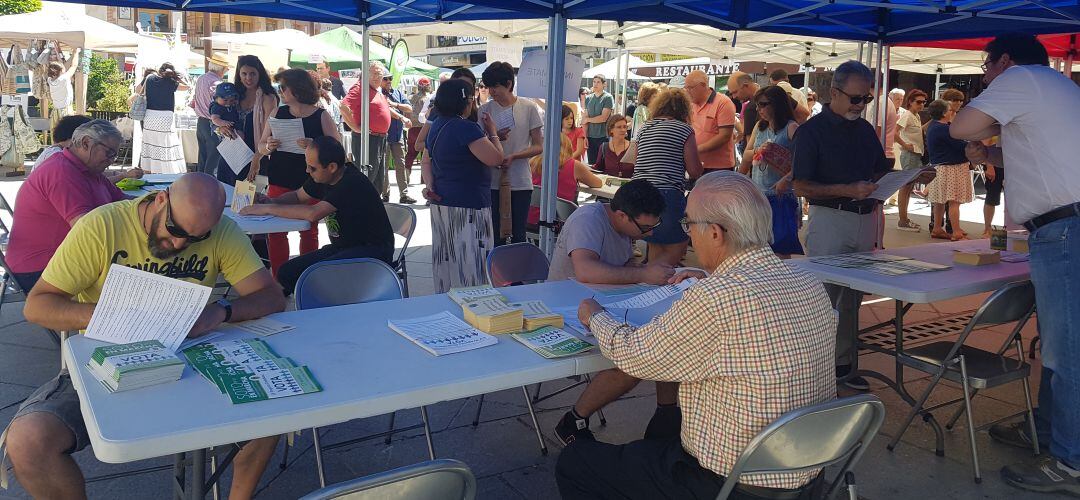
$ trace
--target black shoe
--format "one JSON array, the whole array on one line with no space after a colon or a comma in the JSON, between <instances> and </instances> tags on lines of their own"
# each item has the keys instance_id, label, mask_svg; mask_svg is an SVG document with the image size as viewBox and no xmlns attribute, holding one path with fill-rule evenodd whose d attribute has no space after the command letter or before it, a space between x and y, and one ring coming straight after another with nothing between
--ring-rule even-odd
<instances>
[{"instance_id":1,"label":"black shoe","mask_svg":"<svg viewBox=\"0 0 1080 500\"><path fill-rule=\"evenodd\" d=\"M389 194L387 193L388 194L383 194L381 197L381 199L384 203L389 202Z\"/></svg>"},{"instance_id":2,"label":"black shoe","mask_svg":"<svg viewBox=\"0 0 1080 500\"><path fill-rule=\"evenodd\" d=\"M658 406L646 429L644 435L644 439L662 439L678 437L680 435L682 415L680 406L674 405L669 405L667 406Z\"/></svg>"},{"instance_id":3,"label":"black shoe","mask_svg":"<svg viewBox=\"0 0 1080 500\"><path fill-rule=\"evenodd\" d=\"M1001 471L1002 479L1010 485L1024 490L1045 493L1064 493L1080 497L1080 472L1067 466L1054 457L1044 455L1028 461L1003 467Z\"/></svg>"},{"instance_id":4,"label":"black shoe","mask_svg":"<svg viewBox=\"0 0 1080 500\"><path fill-rule=\"evenodd\" d=\"M868 382L865 378L856 375L843 381L844 385L852 389L862 391L867 391L870 387ZM843 380L849 375L852 369L851 365L838 365L835 370L836 376L838 380Z\"/></svg>"},{"instance_id":5,"label":"black shoe","mask_svg":"<svg viewBox=\"0 0 1080 500\"><path fill-rule=\"evenodd\" d=\"M1032 441L1029 432L1029 426L1025 421L1011 424L996 424L990 427L988 432L991 438L998 442L1015 447L1027 449L1032 449Z\"/></svg>"},{"instance_id":6,"label":"black shoe","mask_svg":"<svg viewBox=\"0 0 1080 500\"><path fill-rule=\"evenodd\" d=\"M402 195L399 199L399 203L402 204L414 204L418 201L406 195Z\"/></svg>"},{"instance_id":7,"label":"black shoe","mask_svg":"<svg viewBox=\"0 0 1080 500\"><path fill-rule=\"evenodd\" d=\"M560 443L566 446L579 439L596 440L593 434L589 429L589 418L581 419L576 417L573 411L568 411L559 422L554 429L554 434Z\"/></svg>"}]
</instances>

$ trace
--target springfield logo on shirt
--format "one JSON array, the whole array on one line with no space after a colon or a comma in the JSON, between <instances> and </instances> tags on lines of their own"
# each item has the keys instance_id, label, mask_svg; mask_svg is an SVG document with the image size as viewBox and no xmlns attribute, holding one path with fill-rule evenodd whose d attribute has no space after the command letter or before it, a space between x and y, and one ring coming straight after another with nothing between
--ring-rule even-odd
<instances>
[{"instance_id":1,"label":"springfield logo on shirt","mask_svg":"<svg viewBox=\"0 0 1080 500\"><path fill-rule=\"evenodd\" d=\"M202 282L207 276L208 257L199 257L197 253L189 256L176 256L171 261L161 262L153 262L148 258L141 263L129 263L122 261L130 255L124 250L119 250L114 253L111 262L121 264L128 267L157 274L176 279L192 278Z\"/></svg>"}]
</instances>

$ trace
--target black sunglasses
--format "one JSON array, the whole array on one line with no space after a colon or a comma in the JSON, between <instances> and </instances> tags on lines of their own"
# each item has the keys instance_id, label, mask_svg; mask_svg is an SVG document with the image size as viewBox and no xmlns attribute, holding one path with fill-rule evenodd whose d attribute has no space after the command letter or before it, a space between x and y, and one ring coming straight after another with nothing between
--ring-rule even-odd
<instances>
[{"instance_id":1,"label":"black sunglasses","mask_svg":"<svg viewBox=\"0 0 1080 500\"><path fill-rule=\"evenodd\" d=\"M186 239L189 243L194 243L203 241L207 239L211 236L211 232L209 230L206 234L198 236L191 235L176 225L171 216L171 196L167 196L166 206L167 210L165 224L166 229L173 237ZM168 190L165 191L168 195Z\"/></svg>"},{"instance_id":2,"label":"black sunglasses","mask_svg":"<svg viewBox=\"0 0 1080 500\"><path fill-rule=\"evenodd\" d=\"M631 221L636 225L642 235L646 234L652 231L658 227L662 224L662 217L658 217L656 223L652 225L648 225L644 226L636 221L633 217Z\"/></svg>"},{"instance_id":3,"label":"black sunglasses","mask_svg":"<svg viewBox=\"0 0 1080 500\"><path fill-rule=\"evenodd\" d=\"M769 101L760 101L756 103L757 108L760 109L767 107L771 104Z\"/></svg>"},{"instance_id":4,"label":"black sunglasses","mask_svg":"<svg viewBox=\"0 0 1080 500\"><path fill-rule=\"evenodd\" d=\"M841 89L837 87L832 87L849 98L852 105L864 104L868 104L875 100L873 96L869 94L861 96L853 96L845 92Z\"/></svg>"},{"instance_id":5,"label":"black sunglasses","mask_svg":"<svg viewBox=\"0 0 1080 500\"><path fill-rule=\"evenodd\" d=\"M923 99L918 99L912 102L915 104L924 105L927 101Z\"/></svg>"}]
</instances>

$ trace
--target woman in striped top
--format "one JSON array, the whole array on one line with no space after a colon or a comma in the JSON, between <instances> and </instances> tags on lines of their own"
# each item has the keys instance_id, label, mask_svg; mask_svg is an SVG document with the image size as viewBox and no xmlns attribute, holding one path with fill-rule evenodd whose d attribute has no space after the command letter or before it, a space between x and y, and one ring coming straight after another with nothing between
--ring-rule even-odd
<instances>
[{"instance_id":1,"label":"woman in striped top","mask_svg":"<svg viewBox=\"0 0 1080 500\"><path fill-rule=\"evenodd\" d=\"M684 215L686 204L686 174L692 180L702 175L703 169L698 153L694 131L689 122L691 115L691 102L683 89L669 88L653 98L649 106L650 119L643 125L637 138L637 152L633 178L648 180L661 191L666 203L660 225L654 229L644 238L648 245L648 257L650 262L660 262L677 266L685 254L688 239L679 222Z\"/></svg>"}]
</instances>

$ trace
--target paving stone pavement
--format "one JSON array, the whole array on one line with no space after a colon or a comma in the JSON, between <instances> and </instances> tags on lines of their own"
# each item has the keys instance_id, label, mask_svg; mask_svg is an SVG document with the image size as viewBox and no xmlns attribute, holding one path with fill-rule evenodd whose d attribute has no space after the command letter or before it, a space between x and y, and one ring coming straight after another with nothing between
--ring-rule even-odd
<instances>
[{"instance_id":1,"label":"paving stone pavement","mask_svg":"<svg viewBox=\"0 0 1080 500\"><path fill-rule=\"evenodd\" d=\"M553 473L560 448L550 431L580 392L579 387L538 404L538 417L550 454L542 456L519 388L486 395L479 427L472 427L478 398L443 402L429 407L437 456L458 459L468 464L477 476L480 499L558 499ZM984 480L982 484L973 483L965 422L946 434L944 458L935 456L932 430L918 419L908 430L894 452L884 446L896 433L908 408L892 391L875 382L871 390L887 404L886 423L855 470L860 498L874 499L1034 499L1054 497L1021 492L1002 483L997 472L1003 465L1025 459L1030 453L992 443L985 431L976 434ZM43 330L22 320L20 302L0 307L0 428L7 425L23 398L57 372L59 350ZM88 479L88 492L91 499L148 499L169 496L172 459L167 457L128 464L106 464L96 460L90 448L74 455ZM425 460L428 452L421 430L398 432L388 446L380 437L326 452L327 481L337 482ZM285 451L281 444L261 482L258 498L293 499L318 488L310 429L305 429L288 452L288 467L278 468ZM594 417L593 426L599 439L620 444L640 437L654 408L654 389L651 383L642 383L634 391L605 409L609 425L601 428ZM418 207L418 229L407 256L412 295L431 294L430 230L425 207ZM975 400L976 422L986 422L1023 409L1020 386L1006 387L980 393ZM324 443L338 442L386 430L390 417L382 415L321 429ZM914 307L913 316L922 320L974 310L983 296ZM861 313L865 326L891 316L893 303L868 297ZM903 246L926 242L926 235L887 230L886 246ZM880 354L862 354L861 366L892 373L892 360ZM419 423L419 411L408 409L396 413L399 428ZM945 382L930 399L934 402L957 396L960 388ZM926 387L926 376L909 370L905 378L913 392ZM15 480L9 490L0 490L0 499L30 498ZM989 345L999 345L1008 331L995 328L978 340ZM12 183L0 182L0 191L13 200ZM562 386L567 380L544 383L545 392ZM978 224L964 220L968 231L977 234ZM143 471L127 477L110 477L122 472ZM914 215L915 221L925 225L926 215ZM895 215L887 216L888 227L895 227ZM226 471L222 482L227 487L230 476ZM1037 387L1037 369L1031 385ZM1030 325L1024 336L1034 335Z\"/></svg>"}]
</instances>

